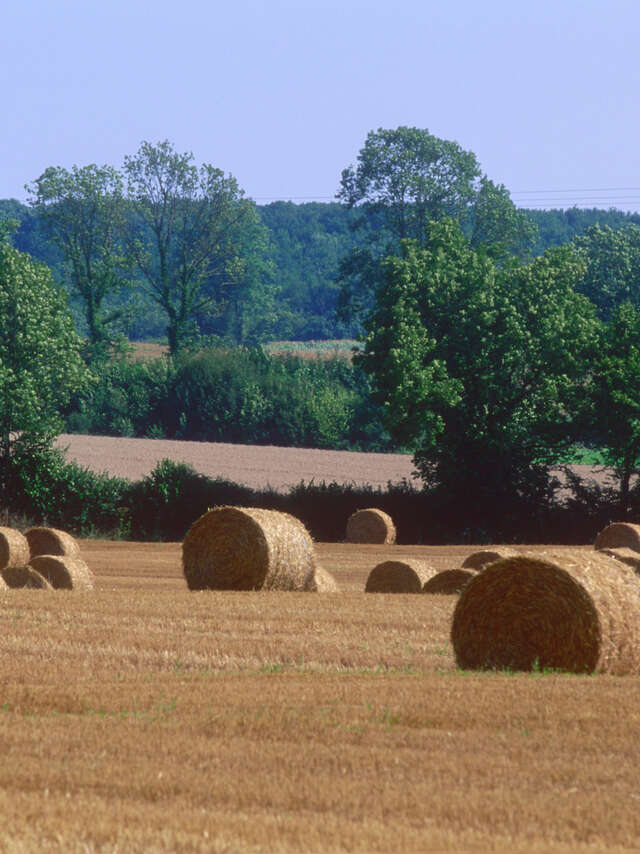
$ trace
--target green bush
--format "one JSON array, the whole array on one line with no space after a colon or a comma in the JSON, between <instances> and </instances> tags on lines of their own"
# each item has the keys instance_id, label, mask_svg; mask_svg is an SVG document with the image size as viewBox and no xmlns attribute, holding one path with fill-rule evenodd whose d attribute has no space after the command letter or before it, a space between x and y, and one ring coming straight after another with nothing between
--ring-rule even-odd
<instances>
[{"instance_id":1,"label":"green bush","mask_svg":"<svg viewBox=\"0 0 640 854\"><path fill-rule=\"evenodd\" d=\"M67 462L61 450L52 447L50 441L45 440L39 445L22 446L17 440L11 460L9 488L10 512L36 520L40 523L68 529L78 535L88 535L98 532L119 535L121 526L121 508L124 503L128 482L123 479L96 473L73 462Z\"/></svg>"}]
</instances>

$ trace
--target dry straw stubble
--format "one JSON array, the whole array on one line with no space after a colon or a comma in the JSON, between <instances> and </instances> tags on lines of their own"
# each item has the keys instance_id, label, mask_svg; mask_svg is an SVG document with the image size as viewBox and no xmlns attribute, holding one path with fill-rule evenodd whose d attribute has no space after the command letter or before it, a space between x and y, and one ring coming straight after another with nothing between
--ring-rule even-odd
<instances>
[{"instance_id":1,"label":"dry straw stubble","mask_svg":"<svg viewBox=\"0 0 640 854\"><path fill-rule=\"evenodd\" d=\"M30 551L28 541L24 535L19 531L9 527L0 527L0 570L10 567L15 567L26 566L29 561Z\"/></svg>"},{"instance_id":2,"label":"dry straw stubble","mask_svg":"<svg viewBox=\"0 0 640 854\"><path fill-rule=\"evenodd\" d=\"M346 530L346 538L348 542L357 543L384 544L394 544L396 540L396 529L392 518L385 512L376 508L366 508L357 511L348 518Z\"/></svg>"},{"instance_id":3,"label":"dry straw stubble","mask_svg":"<svg viewBox=\"0 0 640 854\"><path fill-rule=\"evenodd\" d=\"M459 594L466 583L477 574L473 571L464 569L452 569L439 572L427 581L423 587L423 593L434 594L444 594L448 595Z\"/></svg>"},{"instance_id":4,"label":"dry straw stubble","mask_svg":"<svg viewBox=\"0 0 640 854\"><path fill-rule=\"evenodd\" d=\"M365 592L372 593L421 593L428 580L436 574L436 570L427 562L415 559L408 559L404 560L391 560L382 562L375 566L370 572L365 585Z\"/></svg>"},{"instance_id":5,"label":"dry straw stubble","mask_svg":"<svg viewBox=\"0 0 640 854\"><path fill-rule=\"evenodd\" d=\"M617 548L626 547L640 553L640 525L626 522L616 522L608 525L597 535L594 545L595 550L601 550L607 548Z\"/></svg>"},{"instance_id":6,"label":"dry straw stubble","mask_svg":"<svg viewBox=\"0 0 640 854\"><path fill-rule=\"evenodd\" d=\"M327 593L340 592L337 582L333 574L321 566L316 566L315 572L313 576L310 580L306 589L309 592Z\"/></svg>"},{"instance_id":7,"label":"dry straw stubble","mask_svg":"<svg viewBox=\"0 0 640 854\"><path fill-rule=\"evenodd\" d=\"M30 566L38 573L46 579L53 588L58 589L92 590L94 586L93 576L86 562L80 558L57 555L38 555L30 560Z\"/></svg>"},{"instance_id":8,"label":"dry straw stubble","mask_svg":"<svg viewBox=\"0 0 640 854\"><path fill-rule=\"evenodd\" d=\"M258 508L219 507L206 513L194 522L184 540L182 549L183 571L188 587L193 590L213 589L222 590L304 590L308 588L316 568L313 542L303 523L289 514Z\"/></svg>"},{"instance_id":9,"label":"dry straw stubble","mask_svg":"<svg viewBox=\"0 0 640 854\"><path fill-rule=\"evenodd\" d=\"M463 569L478 571L482 569L486 566L504 557L509 557L514 556L518 552L508 548L497 547L490 549L484 549L473 552L467 556L461 565Z\"/></svg>"},{"instance_id":10,"label":"dry straw stubble","mask_svg":"<svg viewBox=\"0 0 640 854\"><path fill-rule=\"evenodd\" d=\"M633 568L636 574L640 575L640 553L630 548L620 547L622 548L608 548L600 549L603 553L620 561L628 565Z\"/></svg>"},{"instance_id":11,"label":"dry straw stubble","mask_svg":"<svg viewBox=\"0 0 640 854\"><path fill-rule=\"evenodd\" d=\"M72 535L62 530L46 527L32 527L25 532L25 536L29 544L31 558L42 555L55 555L76 558L80 557L80 549L78 543Z\"/></svg>"},{"instance_id":12,"label":"dry straw stubble","mask_svg":"<svg viewBox=\"0 0 640 854\"><path fill-rule=\"evenodd\" d=\"M462 590L453 615L451 638L458 666L467 669L509 669L513 670L554 669L578 673L598 671L619 675L640 672L640 582L630 567L599 552L575 549L525 553L495 562L473 577Z\"/></svg>"}]
</instances>

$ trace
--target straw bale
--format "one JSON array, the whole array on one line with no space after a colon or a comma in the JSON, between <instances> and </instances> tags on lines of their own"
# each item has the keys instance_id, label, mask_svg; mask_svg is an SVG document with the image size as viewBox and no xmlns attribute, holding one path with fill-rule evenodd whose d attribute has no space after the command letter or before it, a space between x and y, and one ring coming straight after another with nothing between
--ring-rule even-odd
<instances>
[{"instance_id":1,"label":"straw bale","mask_svg":"<svg viewBox=\"0 0 640 854\"><path fill-rule=\"evenodd\" d=\"M38 555L30 560L30 566L46 579L55 589L66 589L91 590L94 586L93 574L82 558L59 555Z\"/></svg>"},{"instance_id":2,"label":"straw bale","mask_svg":"<svg viewBox=\"0 0 640 854\"><path fill-rule=\"evenodd\" d=\"M393 544L396 540L396 529L391 517L383 511L375 508L365 508L357 511L348 518L346 532L346 538L348 542L357 543L386 544Z\"/></svg>"},{"instance_id":3,"label":"straw bale","mask_svg":"<svg viewBox=\"0 0 640 854\"><path fill-rule=\"evenodd\" d=\"M637 574L640 575L640 553L629 548L606 548L601 550L602 552L632 567Z\"/></svg>"},{"instance_id":4,"label":"straw bale","mask_svg":"<svg viewBox=\"0 0 640 854\"><path fill-rule=\"evenodd\" d=\"M607 525L597 536L594 545L595 550L601 550L607 548L629 548L640 553L640 525L623 522L617 522Z\"/></svg>"},{"instance_id":5,"label":"straw bale","mask_svg":"<svg viewBox=\"0 0 640 854\"><path fill-rule=\"evenodd\" d=\"M366 581L365 592L374 593L421 593L426 582L436 574L436 570L425 561L414 559L391 560L380 563L372 569Z\"/></svg>"},{"instance_id":6,"label":"straw bale","mask_svg":"<svg viewBox=\"0 0 640 854\"><path fill-rule=\"evenodd\" d=\"M336 592L340 592L339 587L334 576L322 566L316 566L315 572L305 589L309 592L329 593Z\"/></svg>"},{"instance_id":7,"label":"straw bale","mask_svg":"<svg viewBox=\"0 0 640 854\"><path fill-rule=\"evenodd\" d=\"M476 551L469 554L462 564L462 568L470 570L478 571L482 569L487 565L494 562L499 559L505 557L510 557L516 555L517 551L504 547L495 547L497 548L485 549Z\"/></svg>"},{"instance_id":8,"label":"straw bale","mask_svg":"<svg viewBox=\"0 0 640 854\"><path fill-rule=\"evenodd\" d=\"M64 531L47 527L32 527L24 533L29 545L31 558L41 555L57 555L69 557L80 557L79 545L73 536Z\"/></svg>"},{"instance_id":9,"label":"straw bale","mask_svg":"<svg viewBox=\"0 0 640 854\"><path fill-rule=\"evenodd\" d=\"M25 536L19 531L9 527L0 527L0 570L10 567L14 567L25 566L29 561L29 544Z\"/></svg>"},{"instance_id":10,"label":"straw bale","mask_svg":"<svg viewBox=\"0 0 640 854\"><path fill-rule=\"evenodd\" d=\"M423 593L436 594L460 594L462 587L477 573L467 569L452 569L439 572L426 582L423 587Z\"/></svg>"},{"instance_id":11,"label":"straw bale","mask_svg":"<svg viewBox=\"0 0 640 854\"><path fill-rule=\"evenodd\" d=\"M186 536L182 548L183 570L188 587L193 590L211 589L256 590L305 590L313 577L315 569L315 555L312 538L301 521L286 513L258 508L227 507L210 510L194 522Z\"/></svg>"},{"instance_id":12,"label":"straw bale","mask_svg":"<svg viewBox=\"0 0 640 854\"><path fill-rule=\"evenodd\" d=\"M600 552L589 550L566 549L526 553L501 559L474 576L464 587L454 610L451 635L457 663L461 668L527 670L548 668L580 673L598 671L619 675L640 672L640 581L630 567Z\"/></svg>"},{"instance_id":13,"label":"straw bale","mask_svg":"<svg viewBox=\"0 0 640 854\"><path fill-rule=\"evenodd\" d=\"M3 570L1 574L4 581L9 588L50 589L54 589L47 579L30 566L23 566L19 567L8 567Z\"/></svg>"}]
</instances>

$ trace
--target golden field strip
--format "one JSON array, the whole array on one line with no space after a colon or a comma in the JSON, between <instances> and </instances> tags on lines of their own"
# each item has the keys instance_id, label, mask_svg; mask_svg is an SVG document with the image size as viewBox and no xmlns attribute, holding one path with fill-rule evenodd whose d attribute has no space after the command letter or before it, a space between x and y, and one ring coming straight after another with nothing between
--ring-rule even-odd
<instances>
[{"instance_id":1,"label":"golden field strip","mask_svg":"<svg viewBox=\"0 0 640 854\"><path fill-rule=\"evenodd\" d=\"M180 571L180 545L81 541L82 552L97 577L93 593L15 589L2 593L0 728L0 852L354 852L630 850L640 848L640 677L579 677L556 674L467 673L456 670L448 629L456 597L363 594L364 580L374 564L394 556L421 556L442 569L456 567L473 547L419 547L316 544L320 563L334 573L344 592L337 594L188 592Z\"/></svg>"}]
</instances>

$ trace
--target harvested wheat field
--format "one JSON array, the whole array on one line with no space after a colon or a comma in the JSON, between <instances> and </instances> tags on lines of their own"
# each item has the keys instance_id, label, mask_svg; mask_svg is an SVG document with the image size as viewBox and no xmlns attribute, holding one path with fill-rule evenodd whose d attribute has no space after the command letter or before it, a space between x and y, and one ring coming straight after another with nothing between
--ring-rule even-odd
<instances>
[{"instance_id":1,"label":"harvested wheat field","mask_svg":"<svg viewBox=\"0 0 640 854\"><path fill-rule=\"evenodd\" d=\"M333 574L342 592L329 595L276 591L189 591L181 571L181 544L140 544L82 540L79 547L95 578L94 591L1 590L0 726L3 760L0 766L0 850L12 852L356 852L629 850L640 847L640 677L462 672L456 669L449 636L456 595L366 595L363 588L371 567L387 559L422 559L439 570L458 568L473 547L425 547L316 544L318 562Z\"/></svg>"}]
</instances>

